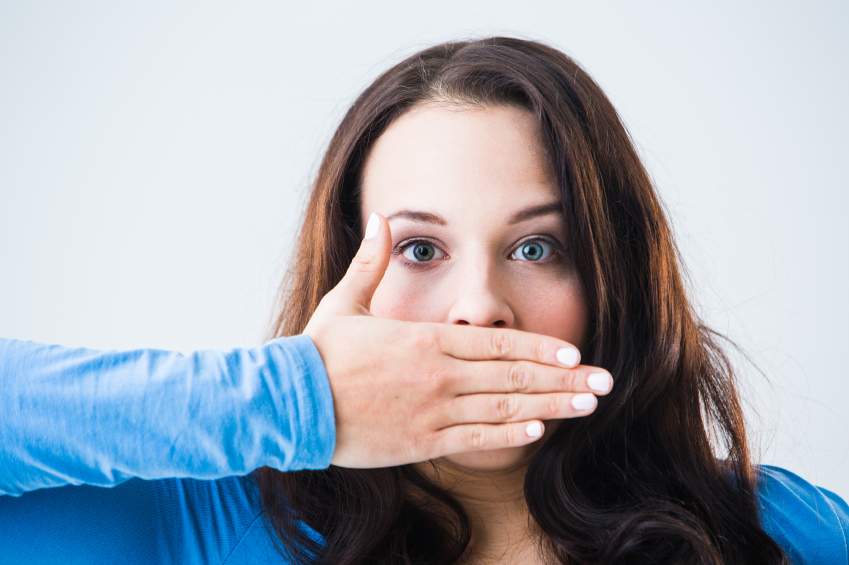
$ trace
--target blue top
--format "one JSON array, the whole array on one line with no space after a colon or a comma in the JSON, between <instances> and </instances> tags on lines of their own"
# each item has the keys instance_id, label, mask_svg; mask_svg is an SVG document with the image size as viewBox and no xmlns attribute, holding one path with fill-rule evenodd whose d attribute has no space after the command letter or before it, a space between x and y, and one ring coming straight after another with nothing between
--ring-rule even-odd
<instances>
[{"instance_id":1,"label":"blue top","mask_svg":"<svg viewBox=\"0 0 849 565\"><path fill-rule=\"evenodd\" d=\"M40 563L211 564L285 563L274 547L261 519L256 488L249 478L237 477L263 465L285 470L327 467L333 454L335 434L331 393L321 359L308 337L277 339L257 348L227 352L205 351L186 356L164 351L96 352L0 339L0 473L0 519L0 564ZM761 466L760 503L763 527L784 549L794 563L849 564L849 506L835 494L813 486L787 470Z\"/></svg>"}]
</instances>

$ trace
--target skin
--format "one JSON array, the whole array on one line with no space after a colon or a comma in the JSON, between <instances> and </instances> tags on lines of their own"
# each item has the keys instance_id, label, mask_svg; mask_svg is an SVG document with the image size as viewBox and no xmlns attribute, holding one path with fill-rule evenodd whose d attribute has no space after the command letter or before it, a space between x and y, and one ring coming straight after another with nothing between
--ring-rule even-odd
<instances>
[{"instance_id":1,"label":"skin","mask_svg":"<svg viewBox=\"0 0 849 565\"><path fill-rule=\"evenodd\" d=\"M556 337L581 348L587 341L589 311L578 275L565 251L566 225L559 208L561 196L533 116L527 111L512 107L467 107L446 103L427 103L396 119L376 142L367 158L362 179L362 206L363 226L373 211L385 215L391 228L392 254L387 270L374 294L370 309L373 316L400 320L514 329ZM463 503L473 520L474 537L469 562L535 563L537 559L523 497L523 482L529 459L546 437L529 445L482 452L459 453L419 465L422 471L451 492ZM573 410L562 417L581 416L592 411ZM546 436L555 428L556 422L546 424Z\"/></svg>"}]
</instances>

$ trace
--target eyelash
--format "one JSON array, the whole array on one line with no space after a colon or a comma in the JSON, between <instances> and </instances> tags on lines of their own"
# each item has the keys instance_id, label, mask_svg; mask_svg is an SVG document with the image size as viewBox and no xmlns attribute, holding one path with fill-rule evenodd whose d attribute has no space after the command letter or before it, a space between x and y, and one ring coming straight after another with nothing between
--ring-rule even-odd
<instances>
[{"instance_id":1,"label":"eyelash","mask_svg":"<svg viewBox=\"0 0 849 565\"><path fill-rule=\"evenodd\" d=\"M510 256L524 245L534 241L540 241L549 245L554 249L554 253L550 258L540 261L524 261L540 264L547 264L563 258L566 248L552 240L551 238L542 236L530 236L516 243L510 251ZM391 253L392 257L399 256L403 258L403 252L410 247L420 243L428 243L440 248L441 244L433 240L426 238L412 238L399 243ZM411 261L400 259L405 266L412 268L421 268L426 266L432 261Z\"/></svg>"},{"instance_id":2,"label":"eyelash","mask_svg":"<svg viewBox=\"0 0 849 565\"><path fill-rule=\"evenodd\" d=\"M412 268L421 268L427 265L431 261L411 261L404 259L403 252L410 247L420 243L427 243L439 247L440 244L430 239L424 238L413 238L401 242L391 253L392 257L400 256L401 257L400 261L406 266Z\"/></svg>"}]
</instances>

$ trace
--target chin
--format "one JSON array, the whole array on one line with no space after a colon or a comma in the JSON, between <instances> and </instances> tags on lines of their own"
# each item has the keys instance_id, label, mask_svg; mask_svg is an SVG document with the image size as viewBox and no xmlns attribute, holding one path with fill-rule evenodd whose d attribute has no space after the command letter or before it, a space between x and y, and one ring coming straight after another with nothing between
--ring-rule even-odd
<instances>
[{"instance_id":1,"label":"chin","mask_svg":"<svg viewBox=\"0 0 849 565\"><path fill-rule=\"evenodd\" d=\"M494 471L507 470L528 465L533 456L559 426L561 420L549 420L545 422L545 431L541 439L533 443L524 446L487 451L470 452L455 454L440 459L454 466L469 471Z\"/></svg>"},{"instance_id":2,"label":"chin","mask_svg":"<svg viewBox=\"0 0 849 565\"><path fill-rule=\"evenodd\" d=\"M529 462L531 457L536 450L536 445L532 444L526 446L507 448L491 451L462 453L444 457L441 459L455 466L470 471L494 471L505 470L525 465Z\"/></svg>"}]
</instances>

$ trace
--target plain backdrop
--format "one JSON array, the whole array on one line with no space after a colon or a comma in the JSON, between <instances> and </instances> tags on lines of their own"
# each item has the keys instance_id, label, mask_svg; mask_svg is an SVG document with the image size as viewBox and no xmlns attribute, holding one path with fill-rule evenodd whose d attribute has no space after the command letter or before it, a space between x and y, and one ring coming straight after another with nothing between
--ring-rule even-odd
<instances>
[{"instance_id":1,"label":"plain backdrop","mask_svg":"<svg viewBox=\"0 0 849 565\"><path fill-rule=\"evenodd\" d=\"M181 350L250 346L264 339L277 286L284 272L310 181L334 128L357 93L387 67L423 47L451 39L503 34L542 40L575 57L604 88L623 117L652 174L675 229L696 304L705 321L737 342L746 356L736 354L755 448L760 462L778 464L849 498L849 375L843 355L849 350L847 236L849 129L849 2L535 2L452 1L406 2L37 2L0 2L0 336L91 348L153 347Z\"/></svg>"}]
</instances>

